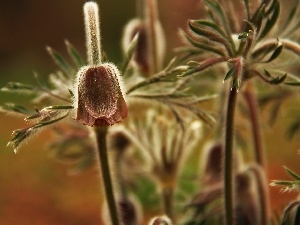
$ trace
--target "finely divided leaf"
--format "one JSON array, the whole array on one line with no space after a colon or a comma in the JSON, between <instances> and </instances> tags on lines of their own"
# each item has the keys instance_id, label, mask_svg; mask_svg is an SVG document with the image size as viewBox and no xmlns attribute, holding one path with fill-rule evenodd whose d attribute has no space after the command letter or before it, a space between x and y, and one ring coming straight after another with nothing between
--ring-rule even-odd
<instances>
[{"instance_id":1,"label":"finely divided leaf","mask_svg":"<svg viewBox=\"0 0 300 225\"><path fill-rule=\"evenodd\" d=\"M232 76L234 73L236 69L235 67L232 67L226 74L223 81L225 81L229 79L231 76L232 78Z\"/></svg>"},{"instance_id":2,"label":"finely divided leaf","mask_svg":"<svg viewBox=\"0 0 300 225\"><path fill-rule=\"evenodd\" d=\"M300 86L300 82L285 82L284 84L291 86Z\"/></svg>"},{"instance_id":3,"label":"finely divided leaf","mask_svg":"<svg viewBox=\"0 0 300 225\"><path fill-rule=\"evenodd\" d=\"M78 52L72 44L67 40L65 42L68 52L77 68L79 68L85 65L85 64L82 58Z\"/></svg>"},{"instance_id":4,"label":"finely divided leaf","mask_svg":"<svg viewBox=\"0 0 300 225\"><path fill-rule=\"evenodd\" d=\"M56 51L51 48L52 47L48 47L46 48L48 52L56 64L67 76L71 76L71 75L73 72L70 66L61 54L60 54Z\"/></svg>"},{"instance_id":5,"label":"finely divided leaf","mask_svg":"<svg viewBox=\"0 0 300 225\"><path fill-rule=\"evenodd\" d=\"M262 30L260 34L260 38L264 38L269 32L273 27L278 19L280 11L280 6L278 2L276 1L275 5L274 6L273 13L271 17L271 18L268 19L263 30Z\"/></svg>"},{"instance_id":6,"label":"finely divided leaf","mask_svg":"<svg viewBox=\"0 0 300 225\"><path fill-rule=\"evenodd\" d=\"M286 74L281 77L277 77L269 81L270 84L277 85L283 83L287 76L287 74Z\"/></svg>"},{"instance_id":7,"label":"finely divided leaf","mask_svg":"<svg viewBox=\"0 0 300 225\"><path fill-rule=\"evenodd\" d=\"M204 20L193 20L191 21L197 24L209 27L218 33L225 38L227 38L227 37L223 30L215 23L210 21Z\"/></svg>"},{"instance_id":8,"label":"finely divided leaf","mask_svg":"<svg viewBox=\"0 0 300 225\"><path fill-rule=\"evenodd\" d=\"M269 59L265 62L267 63L270 62L276 59L281 53L283 49L283 45L281 44L277 47L276 48Z\"/></svg>"},{"instance_id":9,"label":"finely divided leaf","mask_svg":"<svg viewBox=\"0 0 300 225\"><path fill-rule=\"evenodd\" d=\"M232 45L230 41L231 41L231 39L227 40L229 39L225 38L217 33L214 32L210 30L204 29L198 26L195 22L191 21L188 22L189 27L194 33L207 38L208 39L215 42L223 44L227 51L229 55L233 55L231 47Z\"/></svg>"},{"instance_id":10,"label":"finely divided leaf","mask_svg":"<svg viewBox=\"0 0 300 225\"><path fill-rule=\"evenodd\" d=\"M20 105L18 105L11 103L7 103L1 106L0 107L0 111L4 111L17 113L25 115L30 115L35 112L33 111L28 109Z\"/></svg>"},{"instance_id":11,"label":"finely divided leaf","mask_svg":"<svg viewBox=\"0 0 300 225\"><path fill-rule=\"evenodd\" d=\"M284 166L285 169L287 173L297 180L300 181L300 176L288 168Z\"/></svg>"},{"instance_id":12,"label":"finely divided leaf","mask_svg":"<svg viewBox=\"0 0 300 225\"><path fill-rule=\"evenodd\" d=\"M215 48L210 45L204 44L197 41L190 37L182 30L179 30L180 34L185 41L195 47L198 48L212 52L222 56L225 56L225 53L219 48ZM186 49L186 51L190 51L190 49Z\"/></svg>"},{"instance_id":13,"label":"finely divided leaf","mask_svg":"<svg viewBox=\"0 0 300 225\"><path fill-rule=\"evenodd\" d=\"M269 71L265 69L264 70L266 76L271 78L272 77Z\"/></svg>"},{"instance_id":14,"label":"finely divided leaf","mask_svg":"<svg viewBox=\"0 0 300 225\"><path fill-rule=\"evenodd\" d=\"M218 1L216 2L211 1L209 0L205 0L204 2L212 11L216 12L216 13L219 17L220 21L222 24L224 28L228 38L231 38L231 33L225 11L222 6Z\"/></svg>"},{"instance_id":15,"label":"finely divided leaf","mask_svg":"<svg viewBox=\"0 0 300 225\"><path fill-rule=\"evenodd\" d=\"M265 4L262 4L257 10L253 16L251 20L251 23L255 25L256 29L256 32L259 33L264 16L265 12ZM246 33L250 28L248 24L245 29Z\"/></svg>"},{"instance_id":16,"label":"finely divided leaf","mask_svg":"<svg viewBox=\"0 0 300 225\"><path fill-rule=\"evenodd\" d=\"M199 62L197 67L189 67L185 72L180 75L177 76L182 77L188 76L194 74L198 72L200 72L216 64L226 61L226 58L222 57L218 57L216 58L212 58Z\"/></svg>"},{"instance_id":17,"label":"finely divided leaf","mask_svg":"<svg viewBox=\"0 0 300 225\"><path fill-rule=\"evenodd\" d=\"M38 131L40 131L40 129L39 128L52 124L61 120L65 118L68 114L68 113L58 118L52 120L48 120L40 122L31 126L30 127L16 130L13 133L14 137L11 140L7 145L8 146L12 146L16 154L17 149L24 140L28 138L34 134Z\"/></svg>"},{"instance_id":18,"label":"finely divided leaf","mask_svg":"<svg viewBox=\"0 0 300 225\"><path fill-rule=\"evenodd\" d=\"M50 106L43 109L47 109L60 110L72 109L75 107L68 105L53 105L55 106Z\"/></svg>"},{"instance_id":19,"label":"finely divided leaf","mask_svg":"<svg viewBox=\"0 0 300 225\"><path fill-rule=\"evenodd\" d=\"M34 86L21 83L15 82L11 82L7 83L5 87L1 88L1 91L8 92L15 92L28 93L33 94L31 93L36 93L36 87L34 87Z\"/></svg>"}]
</instances>

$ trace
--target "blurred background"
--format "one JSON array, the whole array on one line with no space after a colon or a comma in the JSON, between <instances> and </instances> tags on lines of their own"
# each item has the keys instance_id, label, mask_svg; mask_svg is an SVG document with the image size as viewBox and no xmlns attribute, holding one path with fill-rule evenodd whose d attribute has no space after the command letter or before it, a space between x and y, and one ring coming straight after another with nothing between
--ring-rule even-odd
<instances>
[{"instance_id":1,"label":"blurred background","mask_svg":"<svg viewBox=\"0 0 300 225\"><path fill-rule=\"evenodd\" d=\"M50 158L46 148L47 138L52 134L46 131L19 150L18 154L14 154L12 149L5 147L10 138L12 130L25 126L22 118L13 118L0 113L0 225L10 225L14 224L27 225L92 225L100 223L100 215L101 197L99 193L100 186L97 171L92 169L73 176L68 174L68 165L62 164ZM42 78L46 78L49 74L57 69L44 47L49 46L67 56L64 40L68 39L84 56L85 48L82 10L83 0L42 1L38 0L0 0L0 88L10 81L29 83L35 82L33 75L33 71L39 74ZM109 60L118 64L122 57L120 40L124 24L134 17L136 12L134 0L120 1L109 1L99 0L100 8L102 41L103 47L108 56ZM300 147L299 136L290 141L286 141L283 127L285 117L283 112L274 127L264 126L269 169L269 180L276 179L287 179L282 166L285 165L300 174L299 162L300 156L296 153ZM165 32L168 36L167 42L169 51L180 44L177 34L177 26L185 28L187 19L195 19L201 17L202 8L199 0L165 0L159 2L160 16ZM289 199L295 197L295 193L280 193L278 188L271 188L271 198L273 209L276 210L284 206ZM9 102L24 103L27 99L23 96L0 93L0 103Z\"/></svg>"}]
</instances>

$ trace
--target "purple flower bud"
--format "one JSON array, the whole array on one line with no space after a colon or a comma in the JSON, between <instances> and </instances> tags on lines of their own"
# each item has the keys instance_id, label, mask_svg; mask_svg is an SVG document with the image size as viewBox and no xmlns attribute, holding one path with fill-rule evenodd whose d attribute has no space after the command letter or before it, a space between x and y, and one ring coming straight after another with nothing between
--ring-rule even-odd
<instances>
[{"instance_id":1,"label":"purple flower bud","mask_svg":"<svg viewBox=\"0 0 300 225\"><path fill-rule=\"evenodd\" d=\"M203 153L203 162L200 164L204 165L202 169L203 173L204 182L211 185L220 182L222 178L221 176L222 166L222 161L223 150L223 146L219 143L214 143L212 146L210 143L210 146L205 148L205 150Z\"/></svg>"},{"instance_id":2,"label":"purple flower bud","mask_svg":"<svg viewBox=\"0 0 300 225\"><path fill-rule=\"evenodd\" d=\"M143 21L139 19L132 19L126 26L124 30L123 41L123 46L124 52L128 52L128 47L135 36L138 32L138 38L136 47L135 51L133 55L133 65L142 72L143 75L149 76L150 70L151 65L150 65L148 40L146 27Z\"/></svg>"},{"instance_id":3,"label":"purple flower bud","mask_svg":"<svg viewBox=\"0 0 300 225\"><path fill-rule=\"evenodd\" d=\"M86 66L81 68L78 72L74 91L75 95L74 108L77 110L75 120L89 126L105 126L112 125L120 121L128 115L128 110L127 105L124 99L124 95L120 86L119 72L115 65L109 63L105 63L98 66Z\"/></svg>"}]
</instances>

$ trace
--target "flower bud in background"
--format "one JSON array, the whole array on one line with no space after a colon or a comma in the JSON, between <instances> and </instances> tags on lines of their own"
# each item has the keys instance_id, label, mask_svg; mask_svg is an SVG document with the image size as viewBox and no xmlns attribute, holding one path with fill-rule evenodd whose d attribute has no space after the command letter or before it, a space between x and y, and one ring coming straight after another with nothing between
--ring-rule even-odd
<instances>
[{"instance_id":1,"label":"flower bud in background","mask_svg":"<svg viewBox=\"0 0 300 225\"><path fill-rule=\"evenodd\" d=\"M207 185L214 185L222 181L222 161L224 152L223 147L221 143L209 143L204 146L204 150L202 154L200 166L201 166L200 170L202 174L202 177L201 182L203 182ZM234 167L236 171L242 171L245 166L245 164L242 155L238 149L234 158Z\"/></svg>"},{"instance_id":2,"label":"flower bud in background","mask_svg":"<svg viewBox=\"0 0 300 225\"><path fill-rule=\"evenodd\" d=\"M112 125L120 121L128 115L128 109L120 86L119 73L118 69L112 64L106 63L96 67L86 66L81 68L77 74L75 96L74 107L77 111L75 120L82 122L84 125L95 126L105 126Z\"/></svg>"},{"instance_id":3,"label":"flower bud in background","mask_svg":"<svg viewBox=\"0 0 300 225\"><path fill-rule=\"evenodd\" d=\"M160 216L152 218L149 222L148 225L172 225L172 222L169 217L168 217L164 215L162 216Z\"/></svg>"},{"instance_id":4,"label":"flower bud in background","mask_svg":"<svg viewBox=\"0 0 300 225\"><path fill-rule=\"evenodd\" d=\"M125 26L122 43L123 51L127 52L129 46L135 35L139 34L137 44L133 58L133 64L142 74L142 75L147 77L152 75L162 69L166 48L165 38L163 30L161 24L159 20L156 0L146 0L144 4L145 18L141 19L136 18L132 20Z\"/></svg>"},{"instance_id":5,"label":"flower bud in background","mask_svg":"<svg viewBox=\"0 0 300 225\"><path fill-rule=\"evenodd\" d=\"M281 222L280 224L285 225L299 225L300 223L300 207L299 194L297 198L298 199L291 202L286 206L283 212Z\"/></svg>"},{"instance_id":6,"label":"flower bud in background","mask_svg":"<svg viewBox=\"0 0 300 225\"><path fill-rule=\"evenodd\" d=\"M163 29L159 19L159 16L157 4L157 0L146 0L146 8L145 6L146 12L145 11L146 19L146 23L149 40L150 58L152 66L152 73L155 73L161 70L163 65L163 61L165 56L166 46L165 37Z\"/></svg>"},{"instance_id":7,"label":"flower bud in background","mask_svg":"<svg viewBox=\"0 0 300 225\"><path fill-rule=\"evenodd\" d=\"M131 202L127 199L125 200L121 200L118 202L119 208L120 206L121 216L122 220L124 225L136 225L137 223L136 219L136 215L135 208L132 202Z\"/></svg>"},{"instance_id":8,"label":"flower bud in background","mask_svg":"<svg viewBox=\"0 0 300 225\"><path fill-rule=\"evenodd\" d=\"M115 131L111 136L111 148L115 149L119 153L121 154L122 153L130 146L131 142L127 136L121 131Z\"/></svg>"},{"instance_id":9,"label":"flower bud in background","mask_svg":"<svg viewBox=\"0 0 300 225\"><path fill-rule=\"evenodd\" d=\"M138 38L136 48L134 53L132 62L133 66L137 68L143 75L148 76L149 76L150 72L150 61L148 56L149 54L149 47L147 43L147 37L145 24L139 19L132 19L126 26L124 30L123 40L122 43L123 51L126 52L131 42L136 34L138 34Z\"/></svg>"},{"instance_id":10,"label":"flower bud in background","mask_svg":"<svg viewBox=\"0 0 300 225\"><path fill-rule=\"evenodd\" d=\"M236 192L239 194L237 199L236 200L236 224L239 225L255 225L260 224L260 208L258 200L257 185L255 178L249 171L245 171L236 175Z\"/></svg>"},{"instance_id":11,"label":"flower bud in background","mask_svg":"<svg viewBox=\"0 0 300 225\"><path fill-rule=\"evenodd\" d=\"M141 205L137 198L133 195L129 195L126 199L122 199L118 200L118 205L120 210L120 214L123 224L124 225L135 225L142 224L142 220L143 216L142 209Z\"/></svg>"},{"instance_id":12,"label":"flower bud in background","mask_svg":"<svg viewBox=\"0 0 300 225\"><path fill-rule=\"evenodd\" d=\"M143 216L144 218L141 204L138 199L134 195L130 194L128 194L126 198L120 197L122 196L116 195L116 200L120 222L120 224L125 225L135 225L142 224ZM103 202L101 214L102 221L105 222L102 224L108 225L112 223L109 219L109 210L108 206L106 202Z\"/></svg>"},{"instance_id":13,"label":"flower bud in background","mask_svg":"<svg viewBox=\"0 0 300 225\"><path fill-rule=\"evenodd\" d=\"M222 162L223 152L223 148L221 144L220 143L216 143L212 145L210 144L205 149L204 147L205 151L203 153L201 166L203 167L201 171L203 175L203 180L204 182L209 184L213 184L217 183L221 181Z\"/></svg>"}]
</instances>

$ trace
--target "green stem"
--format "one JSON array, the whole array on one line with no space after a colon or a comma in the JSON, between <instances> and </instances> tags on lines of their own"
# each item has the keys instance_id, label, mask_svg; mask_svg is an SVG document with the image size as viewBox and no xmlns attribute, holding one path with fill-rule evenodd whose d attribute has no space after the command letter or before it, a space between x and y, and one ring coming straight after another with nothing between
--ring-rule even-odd
<instances>
[{"instance_id":1,"label":"green stem","mask_svg":"<svg viewBox=\"0 0 300 225\"><path fill-rule=\"evenodd\" d=\"M96 140L97 142L98 156L100 163L100 168L102 176L102 182L105 190L105 194L111 219L112 225L119 225L119 219L117 211L117 208L114 196L114 194L110 172L110 170L107 152L107 145L106 141L107 131L107 127L96 127L95 130Z\"/></svg>"},{"instance_id":2,"label":"green stem","mask_svg":"<svg viewBox=\"0 0 300 225\"><path fill-rule=\"evenodd\" d=\"M226 120L225 129L225 141L224 172L224 191L225 217L226 225L234 225L234 189L233 180L234 176L233 171L233 154L234 132L234 123L235 109L237 94L237 90L233 87L230 92L227 105Z\"/></svg>"}]
</instances>

